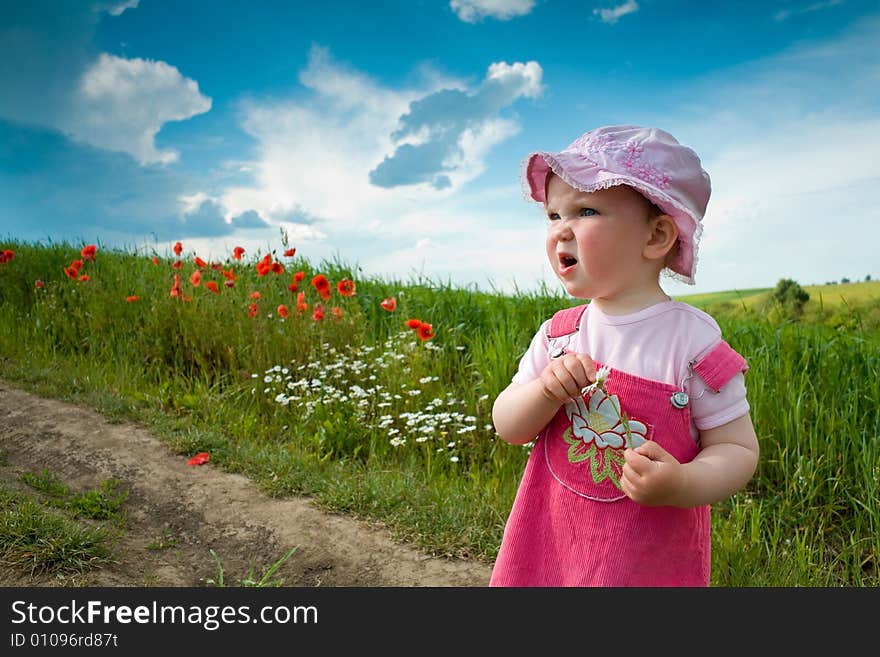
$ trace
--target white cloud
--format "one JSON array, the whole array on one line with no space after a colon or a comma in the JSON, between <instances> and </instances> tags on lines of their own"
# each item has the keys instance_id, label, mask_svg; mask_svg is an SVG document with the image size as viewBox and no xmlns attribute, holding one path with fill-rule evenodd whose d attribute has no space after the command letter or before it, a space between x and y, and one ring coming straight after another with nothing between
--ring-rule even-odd
<instances>
[{"instance_id":1,"label":"white cloud","mask_svg":"<svg viewBox=\"0 0 880 657\"><path fill-rule=\"evenodd\" d=\"M784 9L777 12L774 17L776 21L782 21L786 20L792 16L798 15L806 13L810 13L838 5L842 4L843 0L825 0L807 5L790 9Z\"/></svg>"},{"instance_id":2,"label":"white cloud","mask_svg":"<svg viewBox=\"0 0 880 657\"><path fill-rule=\"evenodd\" d=\"M426 183L436 189L455 188L482 173L482 158L494 144L518 132L518 125L499 116L500 112L521 98L535 98L543 92L541 81L543 70L536 61L526 63L497 62L490 65L485 80L474 91L444 88L421 97L410 103L408 111L400 117L398 126L391 136L395 144L395 150L370 171L370 181L376 185L388 188Z\"/></svg>"},{"instance_id":3,"label":"white cloud","mask_svg":"<svg viewBox=\"0 0 880 657\"><path fill-rule=\"evenodd\" d=\"M454 285L475 285L482 289L489 289L491 283L497 291L512 293L517 286L521 291L535 287L538 281L544 280L553 288L560 286L549 270L544 249L545 225L536 209L525 204L514 186L480 191L479 196L494 196L509 206L506 210L469 210L477 197L466 194L439 207L434 206L411 210L397 222L384 227L383 242L389 244L388 249L360 251L361 264L367 272L381 272L384 277L424 276L438 283L450 282ZM395 236L409 236L409 241L395 244ZM523 222L516 221L516 215L527 220Z\"/></svg>"},{"instance_id":4,"label":"white cloud","mask_svg":"<svg viewBox=\"0 0 880 657\"><path fill-rule=\"evenodd\" d=\"M138 7L140 0L118 0L114 2L100 2L94 5L93 7L95 11L105 11L113 16L118 16L125 12L128 9L134 9Z\"/></svg>"},{"instance_id":5,"label":"white cloud","mask_svg":"<svg viewBox=\"0 0 880 657\"><path fill-rule=\"evenodd\" d=\"M251 166L257 184L227 189L221 198L228 215L254 209L264 218L287 228L291 242L309 259L329 258L333 252L350 261L355 259L378 274L403 276L423 259L431 272L458 271L458 276L482 282L486 273L478 259L464 266L456 263L463 235L469 230L482 242L487 225L481 220L475 227L467 210L459 210L462 185L483 172L485 158L493 147L520 130L517 121L480 112L456 137L456 154L443 163L450 170L451 186L439 190L425 184L382 188L371 183L369 173L397 147L400 118L413 112L414 101L432 97L442 89L477 98L477 103L497 109L519 97L532 97L540 91L540 67L535 63L495 63L488 68L486 79L473 93L463 83L433 74L415 88L389 89L364 74L335 63L324 48L315 47L299 80L310 94L292 99L251 99L241 105L242 126L259 144ZM515 190L508 199L522 210L521 197ZM409 138L418 142L417 130Z\"/></svg>"},{"instance_id":6,"label":"white cloud","mask_svg":"<svg viewBox=\"0 0 880 657\"><path fill-rule=\"evenodd\" d=\"M203 202L210 200L216 202L216 199L212 198L203 192L198 192L188 195L182 195L178 196L178 201L180 208L180 215L191 214L196 211Z\"/></svg>"},{"instance_id":7,"label":"white cloud","mask_svg":"<svg viewBox=\"0 0 880 657\"><path fill-rule=\"evenodd\" d=\"M594 14L599 16L602 22L609 24L615 24L621 17L635 12L639 10L639 4L634 0L627 0L626 2L612 8L597 8L593 10Z\"/></svg>"},{"instance_id":8,"label":"white cloud","mask_svg":"<svg viewBox=\"0 0 880 657\"><path fill-rule=\"evenodd\" d=\"M450 7L463 22L475 23L487 17L502 20L507 20L530 13L535 4L535 0L450 0Z\"/></svg>"},{"instance_id":9,"label":"white cloud","mask_svg":"<svg viewBox=\"0 0 880 657\"><path fill-rule=\"evenodd\" d=\"M200 93L196 82L181 75L177 68L164 62L139 59L127 59L104 53L82 75L69 112L60 118L60 127L76 139L102 148L129 153L142 164L167 163L175 161L178 157L177 151L156 149L155 137L165 122L186 119L209 110L212 101Z\"/></svg>"},{"instance_id":10,"label":"white cloud","mask_svg":"<svg viewBox=\"0 0 880 657\"><path fill-rule=\"evenodd\" d=\"M139 6L137 0L89 3L60 3L48 0L21 3L8 24L0 25L0 60L14 65L0 68L0 116L21 123L56 129L79 141L103 149L131 154L140 164L169 163L179 156L173 149L157 149L154 138L166 122L184 120L211 109L211 100L200 93L196 82L183 76L177 68L164 62L124 58L108 54L94 55L93 36L99 20L113 20L125 11Z\"/></svg>"},{"instance_id":11,"label":"white cloud","mask_svg":"<svg viewBox=\"0 0 880 657\"><path fill-rule=\"evenodd\" d=\"M514 89L513 97L522 96L534 99L543 93L542 79L543 73L542 67L535 61L525 63L517 62L510 64L503 62L492 63L489 67L486 79Z\"/></svg>"},{"instance_id":12,"label":"white cloud","mask_svg":"<svg viewBox=\"0 0 880 657\"><path fill-rule=\"evenodd\" d=\"M313 92L308 102L285 100L246 101L242 105L243 129L258 141L257 159L251 163L257 183L255 187L228 188L223 196L224 203L230 211L258 210L263 217L276 222L294 212L298 212L353 227L363 221L364 212L383 208L390 211L389 200L395 195L370 184L366 174L392 146L388 135L394 130L397 120L418 92L396 92L381 87L365 75L344 70L331 62L325 50L313 48L307 69L301 75L302 84Z\"/></svg>"}]
</instances>

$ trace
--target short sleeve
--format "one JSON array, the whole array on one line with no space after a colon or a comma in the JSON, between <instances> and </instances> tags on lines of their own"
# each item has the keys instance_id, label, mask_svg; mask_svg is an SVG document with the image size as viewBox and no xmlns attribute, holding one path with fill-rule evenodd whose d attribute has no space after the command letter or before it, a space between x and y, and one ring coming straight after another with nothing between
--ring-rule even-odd
<instances>
[{"instance_id":1,"label":"short sleeve","mask_svg":"<svg viewBox=\"0 0 880 657\"><path fill-rule=\"evenodd\" d=\"M693 422L698 430L705 430L719 427L748 413L750 409L746 394L745 377L743 371L734 375L717 393L701 379L697 378L698 383L693 391L691 406Z\"/></svg>"},{"instance_id":2,"label":"short sleeve","mask_svg":"<svg viewBox=\"0 0 880 657\"><path fill-rule=\"evenodd\" d=\"M528 348L521 358L517 371L512 378L512 382L521 385L525 384L539 377L541 373L549 362L549 340L547 336L550 320L548 319L541 326L533 338Z\"/></svg>"}]
</instances>

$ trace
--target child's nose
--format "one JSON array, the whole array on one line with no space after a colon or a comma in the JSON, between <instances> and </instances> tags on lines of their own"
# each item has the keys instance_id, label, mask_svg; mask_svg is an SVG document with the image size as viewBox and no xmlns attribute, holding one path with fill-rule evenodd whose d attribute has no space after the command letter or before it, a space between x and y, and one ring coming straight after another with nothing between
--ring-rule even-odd
<instances>
[{"instance_id":1,"label":"child's nose","mask_svg":"<svg viewBox=\"0 0 880 657\"><path fill-rule=\"evenodd\" d=\"M550 224L551 235L556 239L560 241L565 241L573 238L573 233L571 229L570 224L566 219L558 219Z\"/></svg>"}]
</instances>

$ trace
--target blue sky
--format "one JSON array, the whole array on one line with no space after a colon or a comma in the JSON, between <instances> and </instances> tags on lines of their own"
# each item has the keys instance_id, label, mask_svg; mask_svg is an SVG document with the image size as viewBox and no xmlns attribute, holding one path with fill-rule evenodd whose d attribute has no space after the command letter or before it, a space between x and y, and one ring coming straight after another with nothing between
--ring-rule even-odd
<instances>
[{"instance_id":1,"label":"blue sky","mask_svg":"<svg viewBox=\"0 0 880 657\"><path fill-rule=\"evenodd\" d=\"M608 123L633 123L664 128L698 153L713 183L694 286L665 281L671 295L770 286L786 276L805 284L880 276L878 191L880 184L880 2L859 0L721 2L661 0L429 0L356 2L107 0L0 1L0 239L75 241L164 254L177 239L203 258L224 257L238 244L254 255L279 246L282 228L299 253L314 262L336 258L360 268L360 275L408 279L418 275L443 283L504 291L534 289L542 280L557 287L544 254L545 221L539 205L525 201L519 181L521 161L530 151L561 149L586 130Z\"/></svg>"}]
</instances>

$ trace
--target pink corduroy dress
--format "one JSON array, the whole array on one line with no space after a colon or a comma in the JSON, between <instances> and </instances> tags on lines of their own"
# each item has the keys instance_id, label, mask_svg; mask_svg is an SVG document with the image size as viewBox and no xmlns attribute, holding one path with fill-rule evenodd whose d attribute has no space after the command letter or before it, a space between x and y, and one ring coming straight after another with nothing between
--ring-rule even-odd
<instances>
[{"instance_id":1,"label":"pink corduroy dress","mask_svg":"<svg viewBox=\"0 0 880 657\"><path fill-rule=\"evenodd\" d=\"M710 508L644 507L625 496L619 485L625 447L653 439L682 463L691 461L700 450L690 432L690 410L682 389L612 369L605 383L607 394L598 389L560 408L534 444L509 517L489 586L708 586L710 577ZM746 361L723 340L692 368L716 392L734 375L747 369ZM550 324L550 339L574 333L587 305L557 311ZM629 436L618 418L622 410L628 418Z\"/></svg>"}]
</instances>

